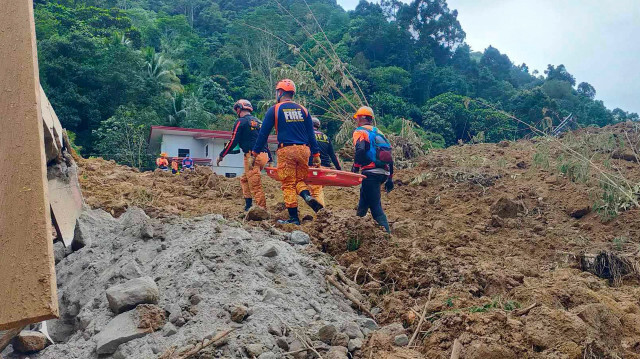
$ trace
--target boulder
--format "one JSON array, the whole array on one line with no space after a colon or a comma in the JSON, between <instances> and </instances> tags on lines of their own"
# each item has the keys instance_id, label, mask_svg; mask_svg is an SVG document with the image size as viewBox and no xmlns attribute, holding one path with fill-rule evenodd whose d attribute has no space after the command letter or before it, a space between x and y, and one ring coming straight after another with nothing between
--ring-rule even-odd
<instances>
[{"instance_id":1,"label":"boulder","mask_svg":"<svg viewBox=\"0 0 640 359\"><path fill-rule=\"evenodd\" d=\"M246 219L252 221L262 221L267 220L271 217L270 216L269 212L265 209L259 206L254 206L249 209L249 210L246 215Z\"/></svg>"},{"instance_id":2,"label":"boulder","mask_svg":"<svg viewBox=\"0 0 640 359\"><path fill-rule=\"evenodd\" d=\"M136 309L120 314L111 320L103 330L95 336L97 344L96 349L97 354L113 354L118 348L122 344L144 336L147 334L160 329L164 324L164 311L160 308L154 305L139 305Z\"/></svg>"},{"instance_id":3,"label":"boulder","mask_svg":"<svg viewBox=\"0 0 640 359\"><path fill-rule=\"evenodd\" d=\"M408 345L409 341L409 339L407 335L405 334L401 334L394 337L394 345L403 347L404 346Z\"/></svg>"},{"instance_id":4,"label":"boulder","mask_svg":"<svg viewBox=\"0 0 640 359\"><path fill-rule=\"evenodd\" d=\"M135 307L139 304L155 304L158 302L159 294L159 290L153 279L149 277L142 277L140 278L132 279L122 284L116 285L107 289L106 293L110 309L116 314L118 314Z\"/></svg>"},{"instance_id":5,"label":"boulder","mask_svg":"<svg viewBox=\"0 0 640 359\"><path fill-rule=\"evenodd\" d=\"M497 216L501 218L515 218L520 213L524 211L524 209L522 205L513 201L510 198L502 197L492 205L490 209L492 214Z\"/></svg>"},{"instance_id":6,"label":"boulder","mask_svg":"<svg viewBox=\"0 0 640 359\"><path fill-rule=\"evenodd\" d=\"M42 333L37 331L23 330L14 338L12 343L14 350L20 353L25 353L25 354L37 352L43 350L47 344L47 340L46 336Z\"/></svg>"},{"instance_id":7,"label":"boulder","mask_svg":"<svg viewBox=\"0 0 640 359\"><path fill-rule=\"evenodd\" d=\"M338 346L332 346L327 353L323 358L330 359L348 359L348 351L346 347Z\"/></svg>"},{"instance_id":8,"label":"boulder","mask_svg":"<svg viewBox=\"0 0 640 359\"><path fill-rule=\"evenodd\" d=\"M347 323L345 327L343 332L348 335L350 339L360 338L364 338L364 336L360 328L356 323L350 322L351 323Z\"/></svg>"},{"instance_id":9,"label":"boulder","mask_svg":"<svg viewBox=\"0 0 640 359\"><path fill-rule=\"evenodd\" d=\"M348 344L348 350L351 352L361 349L363 345L363 339L357 338L355 339L351 339Z\"/></svg>"},{"instance_id":10,"label":"boulder","mask_svg":"<svg viewBox=\"0 0 640 359\"><path fill-rule=\"evenodd\" d=\"M245 350L246 352L250 358L258 357L264 352L264 348L262 344L250 344L245 346Z\"/></svg>"},{"instance_id":11,"label":"boulder","mask_svg":"<svg viewBox=\"0 0 640 359\"><path fill-rule=\"evenodd\" d=\"M260 255L266 257L270 258L274 257L278 255L278 251L275 245L265 245L260 251Z\"/></svg>"},{"instance_id":12,"label":"boulder","mask_svg":"<svg viewBox=\"0 0 640 359\"><path fill-rule=\"evenodd\" d=\"M234 322L239 323L240 323L247 317L248 313L248 308L242 305L237 305L231 312L231 318Z\"/></svg>"},{"instance_id":13,"label":"boulder","mask_svg":"<svg viewBox=\"0 0 640 359\"><path fill-rule=\"evenodd\" d=\"M310 243L310 238L308 234L302 231L296 230L291 233L290 237L290 241L295 244L301 245L305 245Z\"/></svg>"},{"instance_id":14,"label":"boulder","mask_svg":"<svg viewBox=\"0 0 640 359\"><path fill-rule=\"evenodd\" d=\"M289 347L290 352L294 352L296 353L292 356L296 359L303 359L307 357L307 355L308 351L304 350L301 350L306 348L302 343L301 341L297 339L293 341Z\"/></svg>"},{"instance_id":15,"label":"boulder","mask_svg":"<svg viewBox=\"0 0 640 359\"><path fill-rule=\"evenodd\" d=\"M338 332L334 336L331 342L331 345L336 346L338 346L347 347L349 342L349 337L347 334Z\"/></svg>"},{"instance_id":16,"label":"boulder","mask_svg":"<svg viewBox=\"0 0 640 359\"><path fill-rule=\"evenodd\" d=\"M92 240L98 238L103 235L100 231L100 228L107 228L116 224L116 222L110 214L102 210L84 210L76 221L76 226L74 232L74 237L71 244L72 251L77 251L85 247L91 246Z\"/></svg>"},{"instance_id":17,"label":"boulder","mask_svg":"<svg viewBox=\"0 0 640 359\"><path fill-rule=\"evenodd\" d=\"M337 332L336 326L332 325L325 325L318 330L317 336L319 340L327 344L331 344L332 341Z\"/></svg>"},{"instance_id":18,"label":"boulder","mask_svg":"<svg viewBox=\"0 0 640 359\"><path fill-rule=\"evenodd\" d=\"M368 318L365 318L361 320L361 325L362 327L367 329L373 331L377 330L379 327L377 323L372 319Z\"/></svg>"}]
</instances>

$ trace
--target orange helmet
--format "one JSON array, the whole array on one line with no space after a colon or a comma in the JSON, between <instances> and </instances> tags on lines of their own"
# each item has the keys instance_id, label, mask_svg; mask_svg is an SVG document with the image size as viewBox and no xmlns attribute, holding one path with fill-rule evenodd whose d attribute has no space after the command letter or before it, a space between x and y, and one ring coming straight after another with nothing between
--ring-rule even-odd
<instances>
[{"instance_id":1,"label":"orange helmet","mask_svg":"<svg viewBox=\"0 0 640 359\"><path fill-rule=\"evenodd\" d=\"M292 80L288 79L282 79L276 86L276 90L282 90L286 92L291 92L295 93L296 91L296 86L295 84Z\"/></svg>"},{"instance_id":2,"label":"orange helmet","mask_svg":"<svg viewBox=\"0 0 640 359\"><path fill-rule=\"evenodd\" d=\"M163 152L159 155L162 157L168 157L168 154L165 152Z\"/></svg>"},{"instance_id":3,"label":"orange helmet","mask_svg":"<svg viewBox=\"0 0 640 359\"><path fill-rule=\"evenodd\" d=\"M373 118L371 119L375 118L374 113L371 107L365 106L361 107L360 107L354 115L353 118L356 119L360 116L367 116Z\"/></svg>"},{"instance_id":4,"label":"orange helmet","mask_svg":"<svg viewBox=\"0 0 640 359\"><path fill-rule=\"evenodd\" d=\"M248 111L253 112L253 108L251 102L245 99L240 99L235 103L233 108L236 112L239 110L244 110Z\"/></svg>"}]
</instances>

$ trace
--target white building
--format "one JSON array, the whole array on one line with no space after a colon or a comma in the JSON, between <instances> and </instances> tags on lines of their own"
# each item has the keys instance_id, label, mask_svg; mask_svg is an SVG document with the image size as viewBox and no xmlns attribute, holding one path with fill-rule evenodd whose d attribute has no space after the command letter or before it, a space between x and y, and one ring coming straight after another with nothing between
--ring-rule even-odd
<instances>
[{"instance_id":1,"label":"white building","mask_svg":"<svg viewBox=\"0 0 640 359\"><path fill-rule=\"evenodd\" d=\"M217 174L229 177L234 177L242 175L244 171L243 156L242 152L235 154L229 154L224 158L219 167L215 165L217 158L227 142L231 140L232 132L228 131L220 131L161 126L152 126L150 137L150 151L155 154L165 152L172 158L178 158L181 160L187 155L191 156L197 165L207 165L212 167L213 171ZM268 143L275 161L275 151L277 147L277 140L275 136L270 136Z\"/></svg>"}]
</instances>

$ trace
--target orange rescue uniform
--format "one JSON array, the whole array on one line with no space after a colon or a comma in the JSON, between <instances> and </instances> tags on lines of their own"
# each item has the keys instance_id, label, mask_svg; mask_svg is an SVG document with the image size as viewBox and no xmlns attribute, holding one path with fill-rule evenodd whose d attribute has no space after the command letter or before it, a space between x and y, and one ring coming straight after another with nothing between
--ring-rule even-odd
<instances>
[{"instance_id":1,"label":"orange rescue uniform","mask_svg":"<svg viewBox=\"0 0 640 359\"><path fill-rule=\"evenodd\" d=\"M243 194L244 198L253 198L258 206L266 208L266 197L261 184L261 172L269 161L269 157L267 153L263 152L256 156L253 168L249 170L249 160L251 157L251 153L244 153L244 173L240 179Z\"/></svg>"},{"instance_id":2,"label":"orange rescue uniform","mask_svg":"<svg viewBox=\"0 0 640 359\"><path fill-rule=\"evenodd\" d=\"M167 169L169 164L167 159L161 157L156 159L156 163L157 167L163 169Z\"/></svg>"}]
</instances>

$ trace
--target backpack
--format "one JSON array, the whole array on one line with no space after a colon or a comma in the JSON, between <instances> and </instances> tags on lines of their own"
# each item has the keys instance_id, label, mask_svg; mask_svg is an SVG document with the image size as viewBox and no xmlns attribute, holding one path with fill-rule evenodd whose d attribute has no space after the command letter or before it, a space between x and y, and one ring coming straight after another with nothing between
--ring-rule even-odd
<instances>
[{"instance_id":1,"label":"backpack","mask_svg":"<svg viewBox=\"0 0 640 359\"><path fill-rule=\"evenodd\" d=\"M359 127L358 130L363 130L367 131L369 138L370 147L367 154L369 159L379 168L384 168L393 163L392 148L389 142L383 134L379 132L375 126L370 130L364 127Z\"/></svg>"}]
</instances>

